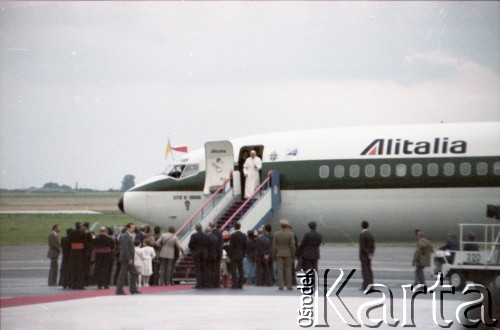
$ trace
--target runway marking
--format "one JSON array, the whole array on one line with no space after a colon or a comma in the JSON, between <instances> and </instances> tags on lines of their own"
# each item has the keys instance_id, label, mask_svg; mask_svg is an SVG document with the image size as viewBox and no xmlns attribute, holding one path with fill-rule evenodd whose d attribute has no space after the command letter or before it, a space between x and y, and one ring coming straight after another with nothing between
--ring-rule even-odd
<instances>
[{"instance_id":1,"label":"runway marking","mask_svg":"<svg viewBox=\"0 0 500 330\"><path fill-rule=\"evenodd\" d=\"M13 263L13 264L18 263L26 264L27 263L44 263L49 264L50 262L51 261L40 260L38 261L4 261L0 262L0 264Z\"/></svg>"},{"instance_id":2,"label":"runway marking","mask_svg":"<svg viewBox=\"0 0 500 330\"><path fill-rule=\"evenodd\" d=\"M392 268L373 268L373 271L376 272L413 272L415 271L414 269L410 269ZM351 267L344 267L330 266L328 267L322 267L319 269L333 269L340 268L344 269L351 268ZM353 267L354 268L360 271L360 268L356 267Z\"/></svg>"},{"instance_id":3,"label":"runway marking","mask_svg":"<svg viewBox=\"0 0 500 330\"><path fill-rule=\"evenodd\" d=\"M48 295L28 296L4 298L0 298L0 308L13 307L46 303L56 302L79 299L106 296L115 296L115 289L101 290L91 290L93 289L69 292L61 294ZM143 287L141 292L145 293L150 293L171 292L185 290L189 290L192 288L192 284L183 284L185 285L167 286ZM133 295L127 295L130 297L136 297Z\"/></svg>"},{"instance_id":4,"label":"runway marking","mask_svg":"<svg viewBox=\"0 0 500 330\"><path fill-rule=\"evenodd\" d=\"M82 215L84 214L89 215L93 215L102 214L102 212L100 212L89 210L36 210L32 211L0 211L0 214L4 215L4 214L8 215L9 214L75 214Z\"/></svg>"},{"instance_id":5,"label":"runway marking","mask_svg":"<svg viewBox=\"0 0 500 330\"><path fill-rule=\"evenodd\" d=\"M21 267L19 268L0 268L0 271L7 270L47 270L51 268L49 267Z\"/></svg>"}]
</instances>

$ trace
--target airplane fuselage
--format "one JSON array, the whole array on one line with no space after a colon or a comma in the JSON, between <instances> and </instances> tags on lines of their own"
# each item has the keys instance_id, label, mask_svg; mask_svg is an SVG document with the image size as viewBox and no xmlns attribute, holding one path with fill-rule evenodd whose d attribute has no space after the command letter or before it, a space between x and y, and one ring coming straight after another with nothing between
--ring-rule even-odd
<instances>
[{"instance_id":1,"label":"airplane fuselage","mask_svg":"<svg viewBox=\"0 0 500 330\"><path fill-rule=\"evenodd\" d=\"M413 240L416 228L426 231L432 240L443 241L448 231L457 231L457 223L482 223L493 220L485 218L487 204L500 205L500 122L492 123L423 125L407 126L340 128L309 131L266 134L232 140L234 168L238 170L238 161L243 151L256 147L263 160L262 176L272 169L280 173L282 205L270 220L275 230L281 217L288 219L299 236L308 229L306 224L314 219L318 224L318 229L328 241L357 242L362 219L369 221L371 229L378 240L393 241ZM156 176L136 186L123 195L124 212L145 222L165 227L169 225L179 226L208 198L204 193L207 166L212 166L205 158L205 149L199 149L178 160L184 172L174 175L170 172Z\"/></svg>"}]
</instances>

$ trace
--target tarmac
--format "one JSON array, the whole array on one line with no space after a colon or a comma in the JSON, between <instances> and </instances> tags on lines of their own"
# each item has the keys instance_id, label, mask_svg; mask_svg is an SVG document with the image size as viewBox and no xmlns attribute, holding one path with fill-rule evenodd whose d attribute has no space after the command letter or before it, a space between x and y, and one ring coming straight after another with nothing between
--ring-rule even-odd
<instances>
[{"instance_id":1,"label":"tarmac","mask_svg":"<svg viewBox=\"0 0 500 330\"><path fill-rule=\"evenodd\" d=\"M413 284L414 270L411 264L414 249L407 247L377 247L373 268L379 292L366 293L359 290L361 283L357 246L323 246L321 250L320 269L315 294L311 295L307 286L281 291L276 287L258 287L246 284L242 290L220 289L194 290L189 282L172 287L159 287L143 288L140 295L116 296L113 289L99 290L92 286L83 291L64 290L59 287L47 287L49 261L45 256L47 247L2 247L0 251L0 303L1 329L150 329L154 327L165 329L297 329L315 325L341 329L364 328L395 329L414 324L416 329L438 329L452 321L451 329L462 329L463 317L459 321L456 315L461 305L470 303L474 298L461 292L438 294L429 293L416 295L413 306L413 322L411 291L401 286ZM436 281L427 270L427 287L432 287ZM499 295L493 295L492 304L500 305ZM388 326L397 320L399 321L395 327ZM348 275L354 270L352 277L347 280Z\"/></svg>"}]
</instances>

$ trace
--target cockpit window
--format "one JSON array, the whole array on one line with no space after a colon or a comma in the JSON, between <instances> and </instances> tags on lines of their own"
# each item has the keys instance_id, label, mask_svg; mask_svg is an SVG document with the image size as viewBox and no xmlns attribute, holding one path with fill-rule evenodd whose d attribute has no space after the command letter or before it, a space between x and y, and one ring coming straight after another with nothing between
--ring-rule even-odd
<instances>
[{"instance_id":1,"label":"cockpit window","mask_svg":"<svg viewBox=\"0 0 500 330\"><path fill-rule=\"evenodd\" d=\"M162 174L168 175L170 177L178 179L183 179L192 176L196 175L199 171L199 167L198 164L170 164L163 172L162 170Z\"/></svg>"},{"instance_id":2,"label":"cockpit window","mask_svg":"<svg viewBox=\"0 0 500 330\"><path fill-rule=\"evenodd\" d=\"M187 166L186 164L183 172L181 176L181 179L196 175L199 171L199 169L198 164L188 164Z\"/></svg>"},{"instance_id":3,"label":"cockpit window","mask_svg":"<svg viewBox=\"0 0 500 330\"><path fill-rule=\"evenodd\" d=\"M185 166L183 165L173 165L168 173L164 173L171 177L176 178L178 178L177 179L181 177L183 171Z\"/></svg>"}]
</instances>

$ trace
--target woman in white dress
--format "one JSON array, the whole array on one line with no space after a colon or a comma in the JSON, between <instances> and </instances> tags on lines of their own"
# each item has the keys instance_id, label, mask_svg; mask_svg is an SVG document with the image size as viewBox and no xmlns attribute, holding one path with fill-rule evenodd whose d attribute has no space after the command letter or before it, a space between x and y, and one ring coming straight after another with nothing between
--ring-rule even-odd
<instances>
[{"instance_id":1,"label":"woman in white dress","mask_svg":"<svg viewBox=\"0 0 500 330\"><path fill-rule=\"evenodd\" d=\"M144 253L141 247L141 243L140 240L135 240L134 245L134 266L135 266L138 273L137 281L137 285L138 287L142 287L142 276L144 269L144 262L145 258Z\"/></svg>"},{"instance_id":2,"label":"woman in white dress","mask_svg":"<svg viewBox=\"0 0 500 330\"><path fill-rule=\"evenodd\" d=\"M145 245L142 249L145 257L144 261L143 274L143 278L144 286L147 287L149 286L149 281L150 277L153 273L153 264L152 260L156 257L156 254L154 248L153 248L155 241L153 236L149 236L145 241Z\"/></svg>"}]
</instances>

